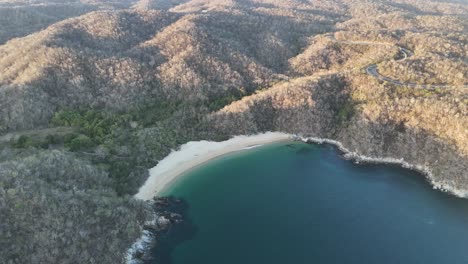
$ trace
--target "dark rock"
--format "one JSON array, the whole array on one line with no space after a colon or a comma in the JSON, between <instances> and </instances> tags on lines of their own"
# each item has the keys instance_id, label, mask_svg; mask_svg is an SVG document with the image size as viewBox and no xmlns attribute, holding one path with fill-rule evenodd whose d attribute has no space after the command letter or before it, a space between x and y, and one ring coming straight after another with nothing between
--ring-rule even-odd
<instances>
[{"instance_id":1,"label":"dark rock","mask_svg":"<svg viewBox=\"0 0 468 264\"><path fill-rule=\"evenodd\" d=\"M160 216L162 217L159 217L157 221L158 227L159 227L163 230L166 230L170 228L171 227L171 223L170 219L169 219L164 216Z\"/></svg>"}]
</instances>

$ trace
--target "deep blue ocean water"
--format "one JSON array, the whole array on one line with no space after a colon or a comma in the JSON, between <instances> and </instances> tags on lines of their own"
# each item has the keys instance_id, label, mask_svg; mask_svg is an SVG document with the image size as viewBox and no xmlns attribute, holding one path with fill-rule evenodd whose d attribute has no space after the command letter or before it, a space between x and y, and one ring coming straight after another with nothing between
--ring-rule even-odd
<instances>
[{"instance_id":1,"label":"deep blue ocean water","mask_svg":"<svg viewBox=\"0 0 468 264\"><path fill-rule=\"evenodd\" d=\"M189 204L188 216L194 228L194 232L189 239L178 244L170 253L170 261L174 264L305 264L318 263L325 264L338 263L362 264L366 263L379 264L464 264L468 263L468 200L457 198L432 189L421 174L394 166L384 165L358 165L343 159L333 146L325 145L314 145L295 142L273 144L221 157L187 173L164 193L182 198Z\"/></svg>"}]
</instances>

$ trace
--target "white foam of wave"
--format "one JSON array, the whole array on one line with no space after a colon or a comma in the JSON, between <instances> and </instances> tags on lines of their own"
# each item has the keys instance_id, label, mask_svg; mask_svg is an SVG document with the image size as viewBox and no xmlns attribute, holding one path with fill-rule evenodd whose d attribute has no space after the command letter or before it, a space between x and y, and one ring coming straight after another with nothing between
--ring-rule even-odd
<instances>
[{"instance_id":1,"label":"white foam of wave","mask_svg":"<svg viewBox=\"0 0 468 264\"><path fill-rule=\"evenodd\" d=\"M128 264L140 264L143 262L142 261L134 257L135 256L137 252L144 252L150 249L155 239L150 231L146 230L143 230L142 234L132 245L127 251L125 258L125 262ZM155 220L145 223L152 226L156 225L155 224Z\"/></svg>"}]
</instances>

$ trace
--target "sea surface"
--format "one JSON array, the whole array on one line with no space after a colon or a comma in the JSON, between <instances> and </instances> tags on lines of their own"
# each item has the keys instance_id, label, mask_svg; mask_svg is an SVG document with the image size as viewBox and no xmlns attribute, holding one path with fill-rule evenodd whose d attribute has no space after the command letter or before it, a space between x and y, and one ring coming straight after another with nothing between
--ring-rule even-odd
<instances>
[{"instance_id":1,"label":"sea surface","mask_svg":"<svg viewBox=\"0 0 468 264\"><path fill-rule=\"evenodd\" d=\"M192 227L176 235L187 237L178 240L176 245L168 246L165 262L175 264L332 264L403 264L464 264L468 263L468 201L434 190L421 174L394 166L386 165L358 165L343 159L335 148L329 145L311 145L298 142L287 142L263 146L218 158L183 175L164 194L183 198L188 205L188 220Z\"/></svg>"}]
</instances>

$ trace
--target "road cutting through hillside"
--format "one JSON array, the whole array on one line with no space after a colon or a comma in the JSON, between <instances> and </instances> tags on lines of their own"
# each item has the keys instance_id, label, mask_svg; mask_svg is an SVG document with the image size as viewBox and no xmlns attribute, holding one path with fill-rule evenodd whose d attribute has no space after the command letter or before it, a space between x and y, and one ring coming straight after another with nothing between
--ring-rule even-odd
<instances>
[{"instance_id":1,"label":"road cutting through hillside","mask_svg":"<svg viewBox=\"0 0 468 264\"><path fill-rule=\"evenodd\" d=\"M366 73L375 78L381 81L387 82L396 85L409 87L414 88L433 90L436 89L451 89L468 88L468 85L463 85L457 86L442 84L420 84L407 82L403 82L383 75L379 73L377 64L372 64L365 67ZM382 45L387 46L387 45L399 47L398 48L402 56L402 58L394 61L401 62L414 55L412 51L389 42L381 42L359 41L337 40L334 34L327 34L326 37L331 40L338 43L350 44L355 45Z\"/></svg>"}]
</instances>

